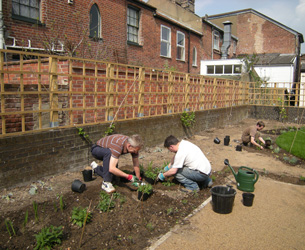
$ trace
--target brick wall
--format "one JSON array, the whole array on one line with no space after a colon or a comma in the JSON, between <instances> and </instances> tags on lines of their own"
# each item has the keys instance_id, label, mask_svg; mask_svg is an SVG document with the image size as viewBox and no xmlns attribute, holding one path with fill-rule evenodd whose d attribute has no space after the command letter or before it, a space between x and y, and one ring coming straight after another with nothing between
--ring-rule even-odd
<instances>
[{"instance_id":1,"label":"brick wall","mask_svg":"<svg viewBox=\"0 0 305 250\"><path fill-rule=\"evenodd\" d=\"M78 171L84 168L88 163L88 146L80 137L77 130L74 127L69 129L62 129L39 133L8 137L0 139L0 150L1 154L0 171L0 188L8 188L16 186L21 186L39 180L40 178L49 176L67 171ZM168 135L172 134L180 138L186 135L181 124L179 115L171 115L162 117L146 118L116 123L116 132L128 135L138 133L144 138L146 147L152 147L158 145L163 142ZM206 111L196 112L196 124L192 131L194 133L207 129L237 123L247 117L248 108L247 105L231 109L218 109ZM85 131L93 141L97 141L109 125L105 124L84 127ZM94 159L89 154L89 163Z\"/></svg>"}]
</instances>

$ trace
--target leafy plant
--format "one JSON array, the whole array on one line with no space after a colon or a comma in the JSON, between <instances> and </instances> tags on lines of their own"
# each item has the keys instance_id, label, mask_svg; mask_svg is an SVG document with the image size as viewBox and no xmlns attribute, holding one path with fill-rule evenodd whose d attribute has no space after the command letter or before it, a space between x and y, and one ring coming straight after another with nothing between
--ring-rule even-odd
<instances>
[{"instance_id":1,"label":"leafy plant","mask_svg":"<svg viewBox=\"0 0 305 250\"><path fill-rule=\"evenodd\" d=\"M152 193L153 188L151 184L145 183L141 183L141 184L138 188L138 192L140 192L148 194Z\"/></svg>"},{"instance_id":2,"label":"leafy plant","mask_svg":"<svg viewBox=\"0 0 305 250\"><path fill-rule=\"evenodd\" d=\"M155 230L154 229L154 227L152 223L148 223L146 226L147 229L151 231Z\"/></svg>"},{"instance_id":3,"label":"leafy plant","mask_svg":"<svg viewBox=\"0 0 305 250\"><path fill-rule=\"evenodd\" d=\"M115 207L115 203L112 199L112 195L110 198L110 195L104 191L101 191L100 194L100 200L97 206L97 209L102 210L100 211L107 212L109 210L114 208Z\"/></svg>"},{"instance_id":4,"label":"leafy plant","mask_svg":"<svg viewBox=\"0 0 305 250\"><path fill-rule=\"evenodd\" d=\"M195 112L188 112L184 111L180 117L180 119L182 123L182 125L186 128L188 128L194 125L195 121Z\"/></svg>"},{"instance_id":5,"label":"leafy plant","mask_svg":"<svg viewBox=\"0 0 305 250\"><path fill-rule=\"evenodd\" d=\"M60 199L60 210L63 211L65 207L65 204L63 200L63 196L60 196L59 201Z\"/></svg>"},{"instance_id":6,"label":"leafy plant","mask_svg":"<svg viewBox=\"0 0 305 250\"><path fill-rule=\"evenodd\" d=\"M106 130L104 134L104 136L112 135L114 133L115 125L113 122Z\"/></svg>"},{"instance_id":7,"label":"leafy plant","mask_svg":"<svg viewBox=\"0 0 305 250\"><path fill-rule=\"evenodd\" d=\"M185 199L184 198L181 202L185 205L189 202Z\"/></svg>"},{"instance_id":8,"label":"leafy plant","mask_svg":"<svg viewBox=\"0 0 305 250\"><path fill-rule=\"evenodd\" d=\"M213 182L216 180L216 176L212 175L211 174L211 178Z\"/></svg>"},{"instance_id":9,"label":"leafy plant","mask_svg":"<svg viewBox=\"0 0 305 250\"><path fill-rule=\"evenodd\" d=\"M173 208L168 208L167 211L167 215L173 214L173 210L174 212Z\"/></svg>"},{"instance_id":10,"label":"leafy plant","mask_svg":"<svg viewBox=\"0 0 305 250\"><path fill-rule=\"evenodd\" d=\"M6 228L11 238L13 233L14 237L16 235L13 225L12 221L9 219L5 219L5 222ZM11 232L10 230L12 230L12 234Z\"/></svg>"},{"instance_id":11,"label":"leafy plant","mask_svg":"<svg viewBox=\"0 0 305 250\"><path fill-rule=\"evenodd\" d=\"M35 250L48 250L52 249L55 245L61 244L61 243L63 236L63 231L61 226L57 227L51 225L50 227L46 227L42 229L39 233L35 235L36 241L36 245L34 249Z\"/></svg>"},{"instance_id":12,"label":"leafy plant","mask_svg":"<svg viewBox=\"0 0 305 250\"><path fill-rule=\"evenodd\" d=\"M300 175L300 180L303 181L305 181L305 177L301 176Z\"/></svg>"},{"instance_id":13,"label":"leafy plant","mask_svg":"<svg viewBox=\"0 0 305 250\"><path fill-rule=\"evenodd\" d=\"M169 179L166 181L162 182L162 185L169 187L172 186L177 185L174 183Z\"/></svg>"},{"instance_id":14,"label":"leafy plant","mask_svg":"<svg viewBox=\"0 0 305 250\"><path fill-rule=\"evenodd\" d=\"M153 168L152 164L154 163L151 161L150 161L146 170L145 171L145 177L150 178L154 180L156 179L160 171L160 169L158 168Z\"/></svg>"},{"instance_id":15,"label":"leafy plant","mask_svg":"<svg viewBox=\"0 0 305 250\"><path fill-rule=\"evenodd\" d=\"M85 219L86 220L86 224L90 222L91 222L92 217L92 213L90 212L89 211L87 216L87 209L88 208L74 207L72 211L72 213L71 220L73 224L75 224L80 227L83 227L85 223ZM86 218L87 217L87 220Z\"/></svg>"},{"instance_id":16,"label":"leafy plant","mask_svg":"<svg viewBox=\"0 0 305 250\"><path fill-rule=\"evenodd\" d=\"M79 136L80 135L83 139L84 137L84 139L87 143L92 144L92 140L90 139L88 134L85 132L83 128L77 128Z\"/></svg>"},{"instance_id":17,"label":"leafy plant","mask_svg":"<svg viewBox=\"0 0 305 250\"><path fill-rule=\"evenodd\" d=\"M281 148L277 147L272 151L275 153L279 153L280 151L280 149Z\"/></svg>"},{"instance_id":18,"label":"leafy plant","mask_svg":"<svg viewBox=\"0 0 305 250\"><path fill-rule=\"evenodd\" d=\"M28 222L28 210L26 210L24 221L23 223L23 227L25 227Z\"/></svg>"}]
</instances>

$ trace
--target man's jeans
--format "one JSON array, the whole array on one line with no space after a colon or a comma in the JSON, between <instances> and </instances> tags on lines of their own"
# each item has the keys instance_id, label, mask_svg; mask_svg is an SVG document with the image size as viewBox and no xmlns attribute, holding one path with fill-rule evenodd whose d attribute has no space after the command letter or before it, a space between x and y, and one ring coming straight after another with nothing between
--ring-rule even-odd
<instances>
[{"instance_id":1,"label":"man's jeans","mask_svg":"<svg viewBox=\"0 0 305 250\"><path fill-rule=\"evenodd\" d=\"M92 156L97 159L103 161L103 166L100 166L100 165L95 169L95 173L102 177L103 178L105 182L111 182L114 175L109 172L109 166L111 155L111 150L108 148L103 148L99 146L95 145L93 145L91 149Z\"/></svg>"},{"instance_id":2,"label":"man's jeans","mask_svg":"<svg viewBox=\"0 0 305 250\"><path fill-rule=\"evenodd\" d=\"M195 191L199 190L199 186L198 186L197 182L202 182L204 187L207 187L209 182L212 180L207 175L203 174L196 170L192 170L187 167L183 167L182 169L179 169L175 176L176 179L185 186L185 188Z\"/></svg>"}]
</instances>

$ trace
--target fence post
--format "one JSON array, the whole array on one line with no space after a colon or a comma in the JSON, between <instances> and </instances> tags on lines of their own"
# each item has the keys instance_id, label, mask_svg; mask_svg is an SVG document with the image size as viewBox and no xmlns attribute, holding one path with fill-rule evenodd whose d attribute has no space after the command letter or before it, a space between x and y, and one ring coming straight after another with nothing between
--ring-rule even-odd
<instances>
[{"instance_id":1,"label":"fence post","mask_svg":"<svg viewBox=\"0 0 305 250\"><path fill-rule=\"evenodd\" d=\"M174 88L173 81L173 73L171 70L169 73L168 79L169 77L168 86L169 84L168 89L168 113L173 113L174 109L174 105L173 88Z\"/></svg>"},{"instance_id":2,"label":"fence post","mask_svg":"<svg viewBox=\"0 0 305 250\"><path fill-rule=\"evenodd\" d=\"M200 76L200 100L199 98L200 102L200 107L199 105L200 110L204 110L205 96L204 86L205 80L203 76Z\"/></svg>"},{"instance_id":3,"label":"fence post","mask_svg":"<svg viewBox=\"0 0 305 250\"><path fill-rule=\"evenodd\" d=\"M107 93L106 100L106 119L109 121L113 120L114 116L113 106L114 104L114 98L113 94L114 88L114 67L112 64L108 64L107 67L106 75L107 79L106 88L106 95Z\"/></svg>"},{"instance_id":4,"label":"fence post","mask_svg":"<svg viewBox=\"0 0 305 250\"><path fill-rule=\"evenodd\" d=\"M144 117L144 89L145 83L144 85L145 79L145 70L142 66L139 70L139 88L138 107L138 117Z\"/></svg>"},{"instance_id":5,"label":"fence post","mask_svg":"<svg viewBox=\"0 0 305 250\"><path fill-rule=\"evenodd\" d=\"M55 127L59 126L58 119L58 96L57 91L58 91L57 72L57 58L49 57L49 65L50 85L50 104L51 108L50 115L50 127Z\"/></svg>"},{"instance_id":6,"label":"fence post","mask_svg":"<svg viewBox=\"0 0 305 250\"><path fill-rule=\"evenodd\" d=\"M217 108L216 104L217 90L217 80L218 79L214 78L213 83L213 101L212 108Z\"/></svg>"},{"instance_id":7,"label":"fence post","mask_svg":"<svg viewBox=\"0 0 305 250\"><path fill-rule=\"evenodd\" d=\"M190 80L190 76L187 72L187 74L185 74L185 109L183 110L187 111L190 111L190 109L188 105L189 105L189 94L190 96L189 92Z\"/></svg>"}]
</instances>

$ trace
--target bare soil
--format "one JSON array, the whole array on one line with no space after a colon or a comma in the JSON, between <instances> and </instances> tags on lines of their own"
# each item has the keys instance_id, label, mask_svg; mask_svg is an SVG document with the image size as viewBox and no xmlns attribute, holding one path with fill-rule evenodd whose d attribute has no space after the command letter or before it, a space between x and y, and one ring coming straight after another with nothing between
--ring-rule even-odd
<instances>
[{"instance_id":1,"label":"bare soil","mask_svg":"<svg viewBox=\"0 0 305 250\"><path fill-rule=\"evenodd\" d=\"M196 193L187 194L180 191L181 186L177 183L173 186L166 186L159 182L153 186L154 190L153 194L144 202L138 200L136 188L117 178L115 182L116 188L121 198L112 198L116 206L104 213L95 208L100 200L101 185L102 179L96 176L93 181L85 182L86 190L82 193L71 192L71 185L74 179L83 180L81 172L68 172L63 174L46 178L25 186L1 191L0 240L0 249L33 249L36 243L35 236L43 227L56 226L62 226L64 234L62 244L54 249L107 249L143 249L149 246L152 240L168 232L174 225L187 223L184 218L210 196L210 189L203 189ZM273 154L271 149L258 150L252 147L243 147L241 152L236 151L235 147L240 144L241 129L256 123L254 119L247 119L239 124L222 128L212 129L193 136L187 139L200 147L212 164L214 185L224 185L233 178L231 172L223 163L224 158L228 158L232 167L237 171L238 167L243 165L255 168L261 175L281 181L300 185L304 185L305 181L300 178L304 172L305 167L304 160L299 159L297 163L292 165L285 161L280 160L282 156ZM171 159L172 154L163 148L161 143L158 147L143 149L140 161L145 168L152 160L154 166L160 167ZM71 223L71 215L73 207L80 207L84 208L89 207L93 215L91 222L85 226L84 230ZM120 160L120 169L132 171L130 156L123 156ZM224 146L222 142L216 145L213 141L216 136L221 139L230 134L231 141L229 146ZM267 125L266 129L276 129L285 125L276 121L265 121ZM8 218L13 224L15 235L10 236L4 222ZM38 203L38 222L35 218L33 202ZM65 206L64 210L60 209L60 196L62 196ZM28 211L28 223L24 225L26 211ZM32 195L28 192L36 188L36 193Z\"/></svg>"}]
</instances>

